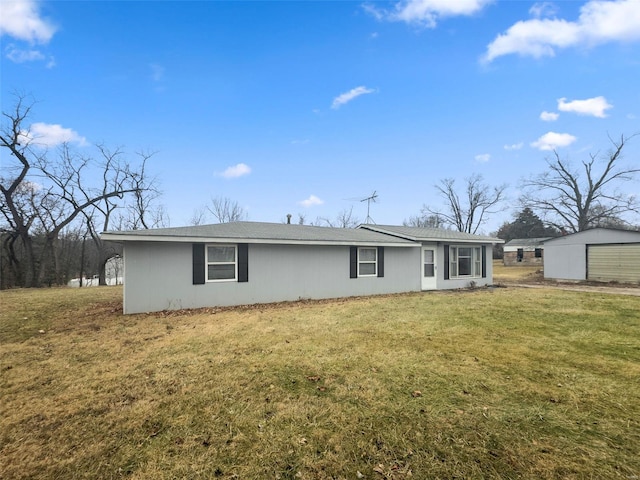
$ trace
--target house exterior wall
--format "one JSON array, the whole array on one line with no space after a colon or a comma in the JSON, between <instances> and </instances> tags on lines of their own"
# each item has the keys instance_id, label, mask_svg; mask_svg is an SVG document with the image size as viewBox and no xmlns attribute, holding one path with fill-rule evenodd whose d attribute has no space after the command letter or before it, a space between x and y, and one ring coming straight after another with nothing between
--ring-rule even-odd
<instances>
[{"instance_id":1,"label":"house exterior wall","mask_svg":"<svg viewBox=\"0 0 640 480\"><path fill-rule=\"evenodd\" d=\"M124 297L124 313L137 313L163 310L278 302L302 299L315 299L414 291L420 291L420 247L385 247L384 258L384 277L370 277L350 278L350 246L291 245L249 244L249 281L243 284L235 281L209 282L202 285L193 285L192 268L192 243L152 242L126 242L124 246L125 266Z\"/></svg>"},{"instance_id":2,"label":"house exterior wall","mask_svg":"<svg viewBox=\"0 0 640 480\"><path fill-rule=\"evenodd\" d=\"M594 229L554 239L545 243L544 262L544 277L550 279L587 280L587 245L615 244L640 242L640 232L636 232L605 229Z\"/></svg>"},{"instance_id":3,"label":"house exterior wall","mask_svg":"<svg viewBox=\"0 0 640 480\"><path fill-rule=\"evenodd\" d=\"M502 262L507 268L515 265L524 265L528 266L537 265L543 266L544 249L537 247L526 247L522 249L522 258L518 259L518 249L516 248L505 249L502 258ZM540 250L540 256L536 257L536 250Z\"/></svg>"},{"instance_id":4,"label":"house exterior wall","mask_svg":"<svg viewBox=\"0 0 640 480\"><path fill-rule=\"evenodd\" d=\"M446 244L439 242L437 252L438 257L437 272L437 289L455 289L468 288L473 281L477 287L490 285L493 283L492 276L493 278L492 244L468 244L457 242L451 242ZM466 277L445 279L445 245L450 246L465 246L480 247L484 246L486 248L485 255L485 265L486 277Z\"/></svg>"},{"instance_id":5,"label":"house exterior wall","mask_svg":"<svg viewBox=\"0 0 640 480\"><path fill-rule=\"evenodd\" d=\"M523 239L513 239L503 246L503 264L506 266L542 266L544 262L543 260L544 252L544 241L549 239L550 237L545 238Z\"/></svg>"},{"instance_id":6,"label":"house exterior wall","mask_svg":"<svg viewBox=\"0 0 640 480\"><path fill-rule=\"evenodd\" d=\"M541 256L537 257L535 255L535 249L528 250L523 248L522 260L518 260L518 256L517 251L504 251L503 256L503 264L506 266L534 266L538 265L542 266L543 262L544 250L541 250Z\"/></svg>"}]
</instances>

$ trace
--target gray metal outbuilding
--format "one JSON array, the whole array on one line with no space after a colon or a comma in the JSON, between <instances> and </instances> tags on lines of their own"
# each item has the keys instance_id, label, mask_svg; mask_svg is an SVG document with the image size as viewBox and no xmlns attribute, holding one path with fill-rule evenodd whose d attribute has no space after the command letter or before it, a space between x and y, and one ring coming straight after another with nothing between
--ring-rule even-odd
<instances>
[{"instance_id":1,"label":"gray metal outbuilding","mask_svg":"<svg viewBox=\"0 0 640 480\"><path fill-rule=\"evenodd\" d=\"M640 232L602 228L596 228L548 240L544 244L545 248L544 261L544 277L549 279L609 281L625 283L640 283Z\"/></svg>"}]
</instances>

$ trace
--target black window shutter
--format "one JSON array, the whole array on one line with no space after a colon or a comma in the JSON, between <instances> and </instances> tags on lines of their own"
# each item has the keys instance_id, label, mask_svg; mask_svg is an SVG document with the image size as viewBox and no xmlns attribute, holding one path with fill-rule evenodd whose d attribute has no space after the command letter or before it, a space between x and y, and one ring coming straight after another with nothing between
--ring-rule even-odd
<instances>
[{"instance_id":1,"label":"black window shutter","mask_svg":"<svg viewBox=\"0 0 640 480\"><path fill-rule=\"evenodd\" d=\"M384 277L384 247L377 247L377 251L378 269L377 276L380 277Z\"/></svg>"},{"instance_id":2,"label":"black window shutter","mask_svg":"<svg viewBox=\"0 0 640 480\"><path fill-rule=\"evenodd\" d=\"M192 246L193 274L193 284L205 284L205 244L199 243L194 243Z\"/></svg>"},{"instance_id":3,"label":"black window shutter","mask_svg":"<svg viewBox=\"0 0 640 480\"><path fill-rule=\"evenodd\" d=\"M450 247L450 246L445 244L443 247L444 247L444 279L446 280L450 278L450 264L449 259L450 251L449 253Z\"/></svg>"},{"instance_id":4,"label":"black window shutter","mask_svg":"<svg viewBox=\"0 0 640 480\"><path fill-rule=\"evenodd\" d=\"M357 278L357 266L358 268L357 261L357 255L358 251L357 247L351 245L350 250L350 278Z\"/></svg>"},{"instance_id":5,"label":"black window shutter","mask_svg":"<svg viewBox=\"0 0 640 480\"><path fill-rule=\"evenodd\" d=\"M482 278L486 278L487 277L487 273L486 268L487 267L486 262L486 247L487 246L483 245L481 250L482 260L482 267L481 265L482 271Z\"/></svg>"},{"instance_id":6,"label":"black window shutter","mask_svg":"<svg viewBox=\"0 0 640 480\"><path fill-rule=\"evenodd\" d=\"M237 245L238 251L238 282L248 282L248 243L242 243Z\"/></svg>"}]
</instances>

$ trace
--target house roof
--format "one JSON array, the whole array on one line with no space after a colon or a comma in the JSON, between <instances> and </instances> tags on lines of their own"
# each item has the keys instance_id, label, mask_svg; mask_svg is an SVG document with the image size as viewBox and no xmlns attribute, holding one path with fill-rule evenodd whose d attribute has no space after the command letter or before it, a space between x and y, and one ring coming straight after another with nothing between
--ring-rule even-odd
<instances>
[{"instance_id":1,"label":"house roof","mask_svg":"<svg viewBox=\"0 0 640 480\"><path fill-rule=\"evenodd\" d=\"M555 237L540 237L536 238L512 239L505 244L505 247L516 246L530 247L537 246L542 246L543 243Z\"/></svg>"},{"instance_id":2,"label":"house roof","mask_svg":"<svg viewBox=\"0 0 640 480\"><path fill-rule=\"evenodd\" d=\"M480 235L476 235L464 232L436 228L422 227L396 226L386 225L362 224L358 228L392 235L414 241L424 242L427 241L442 241L478 243L504 243L504 240L494 237Z\"/></svg>"},{"instance_id":3,"label":"house roof","mask_svg":"<svg viewBox=\"0 0 640 480\"><path fill-rule=\"evenodd\" d=\"M104 232L100 236L105 240L121 242L136 241L181 242L215 242L248 243L303 244L334 245L367 245L415 247L416 243L410 240L363 229L338 228L276 223L252 222L232 222L218 224L142 230Z\"/></svg>"}]
</instances>

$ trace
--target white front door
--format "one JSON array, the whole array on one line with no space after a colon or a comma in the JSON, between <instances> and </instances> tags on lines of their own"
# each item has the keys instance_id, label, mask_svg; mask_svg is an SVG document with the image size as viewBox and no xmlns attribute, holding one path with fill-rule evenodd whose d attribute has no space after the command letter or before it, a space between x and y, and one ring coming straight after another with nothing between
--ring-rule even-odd
<instances>
[{"instance_id":1,"label":"white front door","mask_svg":"<svg viewBox=\"0 0 640 480\"><path fill-rule=\"evenodd\" d=\"M422 249L422 267L421 271L422 285L422 290L432 290L436 289L437 260L437 254L436 245L428 246L424 245Z\"/></svg>"}]
</instances>

